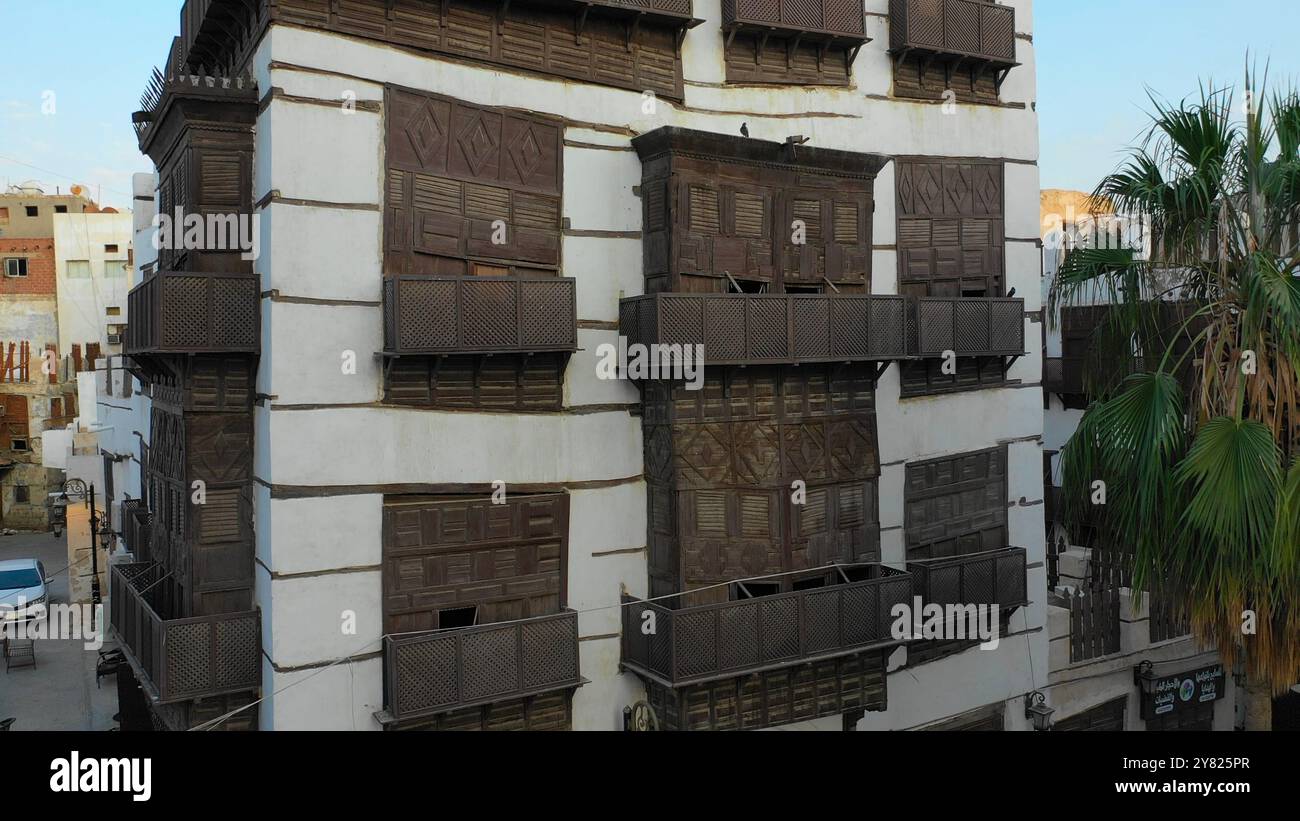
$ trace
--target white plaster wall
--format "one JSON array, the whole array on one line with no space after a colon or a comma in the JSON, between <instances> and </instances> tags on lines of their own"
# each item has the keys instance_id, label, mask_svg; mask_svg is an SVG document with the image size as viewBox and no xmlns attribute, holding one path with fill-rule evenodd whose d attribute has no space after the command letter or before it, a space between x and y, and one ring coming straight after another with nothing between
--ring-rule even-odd
<instances>
[{"instance_id":1,"label":"white plaster wall","mask_svg":"<svg viewBox=\"0 0 1300 821\"><path fill-rule=\"evenodd\" d=\"M380 573L379 569L321 574L302 577L272 577L259 565L257 582L260 588L269 588L270 596L258 598L262 613L263 647L278 668L297 667L345 658L381 649L382 617Z\"/></svg>"},{"instance_id":2,"label":"white plaster wall","mask_svg":"<svg viewBox=\"0 0 1300 821\"><path fill-rule=\"evenodd\" d=\"M382 679L382 660L376 656L333 665L280 672L268 665L263 666L262 692L276 694L259 705L259 730L365 731L381 729L373 714L383 708Z\"/></svg>"},{"instance_id":3,"label":"white plaster wall","mask_svg":"<svg viewBox=\"0 0 1300 821\"><path fill-rule=\"evenodd\" d=\"M372 485L398 483L489 483L498 479L511 483L549 483L636 478L642 474L640 423L623 410L579 415L538 414L534 415L481 414L370 407L267 411L260 407L256 413L257 426L270 437L256 452L257 475L268 483L288 485Z\"/></svg>"},{"instance_id":4,"label":"white plaster wall","mask_svg":"<svg viewBox=\"0 0 1300 821\"><path fill-rule=\"evenodd\" d=\"M271 499L269 488L258 484L254 490L256 514L257 562L274 575L301 575L348 569L378 568L381 560L382 495L362 494L313 498Z\"/></svg>"}]
</instances>

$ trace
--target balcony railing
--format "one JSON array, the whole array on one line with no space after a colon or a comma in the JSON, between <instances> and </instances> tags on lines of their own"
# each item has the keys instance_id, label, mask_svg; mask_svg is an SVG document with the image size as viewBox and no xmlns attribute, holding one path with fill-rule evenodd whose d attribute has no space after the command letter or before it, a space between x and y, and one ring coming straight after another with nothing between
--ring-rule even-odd
<instances>
[{"instance_id":1,"label":"balcony railing","mask_svg":"<svg viewBox=\"0 0 1300 821\"><path fill-rule=\"evenodd\" d=\"M691 27L701 22L698 18L694 18L692 12L692 0L547 0L554 4L575 7L589 7L598 13L613 17L628 16L640 16L648 21L669 25L683 25Z\"/></svg>"},{"instance_id":2,"label":"balcony railing","mask_svg":"<svg viewBox=\"0 0 1300 821\"><path fill-rule=\"evenodd\" d=\"M921 358L932 358L944 355L944 351L952 351L959 356L1019 356L1025 354L1024 325L1024 300L1015 298L953 297L949 298L922 297L910 306L912 312L910 329L916 332L910 336L909 352Z\"/></svg>"},{"instance_id":3,"label":"balcony railing","mask_svg":"<svg viewBox=\"0 0 1300 821\"><path fill-rule=\"evenodd\" d=\"M575 281L571 278L541 277L464 277L421 275L400 275L384 280L385 352L391 354L441 354L474 353L569 352L577 349L577 334Z\"/></svg>"},{"instance_id":4,"label":"balcony railing","mask_svg":"<svg viewBox=\"0 0 1300 821\"><path fill-rule=\"evenodd\" d=\"M259 276L251 273L158 272L131 290L128 296L128 324L124 352L129 355L156 353L258 353L260 346Z\"/></svg>"},{"instance_id":5,"label":"balcony railing","mask_svg":"<svg viewBox=\"0 0 1300 821\"><path fill-rule=\"evenodd\" d=\"M897 604L910 602L913 588L910 574L880 565L859 565L836 570L842 583L822 587L717 604L677 609L661 603L624 598L622 633L622 665L671 688L842 656L893 643L891 609Z\"/></svg>"},{"instance_id":6,"label":"balcony railing","mask_svg":"<svg viewBox=\"0 0 1300 821\"><path fill-rule=\"evenodd\" d=\"M620 333L631 344L702 345L704 365L784 364L936 358L952 350L957 356L1019 356L1024 354L1024 304L1022 299L993 298L923 298L909 303L903 296L881 295L697 294L661 293L621 300Z\"/></svg>"},{"instance_id":7,"label":"balcony railing","mask_svg":"<svg viewBox=\"0 0 1300 821\"><path fill-rule=\"evenodd\" d=\"M861 4L828 2L824 0L722 0L723 28L728 31L748 29L786 34L822 36L861 43L870 39L865 36L865 16Z\"/></svg>"},{"instance_id":8,"label":"balcony railing","mask_svg":"<svg viewBox=\"0 0 1300 821\"><path fill-rule=\"evenodd\" d=\"M895 53L910 51L969 58L996 66L1007 67L1015 65L1015 8L984 0L890 0L891 48Z\"/></svg>"},{"instance_id":9,"label":"balcony railing","mask_svg":"<svg viewBox=\"0 0 1300 821\"><path fill-rule=\"evenodd\" d=\"M693 294L661 293L622 300L620 312L621 334L631 343L670 345L703 344L704 363L711 365L853 361L881 361L905 357L905 299L899 296L750 294Z\"/></svg>"},{"instance_id":10,"label":"balcony railing","mask_svg":"<svg viewBox=\"0 0 1300 821\"><path fill-rule=\"evenodd\" d=\"M122 506L123 530L126 550L134 555L138 563L150 561L149 550L152 522L152 513L140 499L131 499L123 502Z\"/></svg>"},{"instance_id":11,"label":"balcony railing","mask_svg":"<svg viewBox=\"0 0 1300 821\"><path fill-rule=\"evenodd\" d=\"M166 703L257 689L260 685L260 614L256 611L164 620L149 602L158 595L152 586L162 581L163 575L158 565L148 563L114 564L110 579L110 621L121 646L130 656L145 679L141 682L156 701Z\"/></svg>"},{"instance_id":12,"label":"balcony railing","mask_svg":"<svg viewBox=\"0 0 1300 821\"><path fill-rule=\"evenodd\" d=\"M989 605L996 604L1004 611L1027 604L1026 551L1020 548L1007 548L1000 550L945 558L911 561L907 563L908 572L912 574L916 593L927 604L950 605Z\"/></svg>"},{"instance_id":13,"label":"balcony railing","mask_svg":"<svg viewBox=\"0 0 1300 821\"><path fill-rule=\"evenodd\" d=\"M385 638L385 708L388 721L420 718L469 707L578 687L583 683L579 669L577 612L568 610L551 616L472 627Z\"/></svg>"}]
</instances>

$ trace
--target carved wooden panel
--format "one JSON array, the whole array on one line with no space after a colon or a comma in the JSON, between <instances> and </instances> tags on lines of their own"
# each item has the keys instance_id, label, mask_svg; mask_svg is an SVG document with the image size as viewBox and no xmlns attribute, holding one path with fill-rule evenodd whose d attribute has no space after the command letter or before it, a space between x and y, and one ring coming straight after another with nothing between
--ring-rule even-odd
<instances>
[{"instance_id":1,"label":"carved wooden panel","mask_svg":"<svg viewBox=\"0 0 1300 821\"><path fill-rule=\"evenodd\" d=\"M956 373L948 374L943 372L944 359L931 359L920 361L900 362L901 397L924 396L953 391L994 387L1006 384L1006 369L1004 360L1000 357L958 357L956 361Z\"/></svg>"},{"instance_id":2,"label":"carved wooden panel","mask_svg":"<svg viewBox=\"0 0 1300 821\"><path fill-rule=\"evenodd\" d=\"M909 54L893 61L894 96L915 99L996 105L1001 101L996 72L982 69L977 61L968 61L955 67L951 62L938 62L928 59L924 54Z\"/></svg>"},{"instance_id":3,"label":"carved wooden panel","mask_svg":"<svg viewBox=\"0 0 1300 821\"><path fill-rule=\"evenodd\" d=\"M494 260L505 264L558 269L560 249L562 166L562 126L557 120L505 110L473 106L451 98L390 88L386 95L386 150L385 265L387 273L473 274L469 259Z\"/></svg>"},{"instance_id":4,"label":"carved wooden panel","mask_svg":"<svg viewBox=\"0 0 1300 821\"><path fill-rule=\"evenodd\" d=\"M956 456L908 464L906 469L905 492L905 532L909 559L947 557L1000 549L1008 546L1007 515L1007 453L1005 446Z\"/></svg>"},{"instance_id":5,"label":"carved wooden panel","mask_svg":"<svg viewBox=\"0 0 1300 821\"><path fill-rule=\"evenodd\" d=\"M403 730L455 731L562 731L571 729L572 717L572 691L563 691L522 699L503 701L438 715L427 720L402 727Z\"/></svg>"},{"instance_id":6,"label":"carved wooden panel","mask_svg":"<svg viewBox=\"0 0 1300 821\"><path fill-rule=\"evenodd\" d=\"M328 0L278 0L275 15L277 20L495 64L571 79L654 93L679 100L682 95L681 67L674 26L661 24L652 15L632 29L622 13L617 20L605 16L598 5L585 15L579 5L504 5L476 0L446 0L440 3L418 0L338 2L332 9ZM583 16L581 30L577 34L579 14Z\"/></svg>"},{"instance_id":7,"label":"carved wooden panel","mask_svg":"<svg viewBox=\"0 0 1300 821\"><path fill-rule=\"evenodd\" d=\"M568 496L561 494L508 497L505 504L493 504L490 497L390 497L385 504L383 524L383 573L385 632L406 632L466 625L460 619L478 624L513 620L558 612L563 603L568 531Z\"/></svg>"},{"instance_id":8,"label":"carved wooden panel","mask_svg":"<svg viewBox=\"0 0 1300 821\"><path fill-rule=\"evenodd\" d=\"M825 279L850 285L869 283L872 202L869 191L846 189L818 188L798 185L796 175L737 167L698 173L683 172L667 184L674 194L675 207L668 212L661 194L666 182L651 180L645 203L647 224L654 228L671 222L672 269L678 274L677 285L668 289L687 292L724 292L732 290L728 277L766 284L769 292L782 292L787 285L823 285ZM659 265L647 267L648 276ZM661 252L656 246L649 253L656 255Z\"/></svg>"},{"instance_id":9,"label":"carved wooden panel","mask_svg":"<svg viewBox=\"0 0 1300 821\"><path fill-rule=\"evenodd\" d=\"M900 292L910 296L1001 296L1004 292L1005 233L1003 215L1003 166L1000 162L933 159L897 160L897 224ZM902 394L907 397L1005 383L1004 361L1000 358L975 359L960 358L955 375L942 373L942 360L901 363Z\"/></svg>"},{"instance_id":10,"label":"carved wooden panel","mask_svg":"<svg viewBox=\"0 0 1300 821\"><path fill-rule=\"evenodd\" d=\"M736 578L802 569L837 561L871 561L880 557L876 481L879 463L872 382L869 367L750 368L729 372L709 371L701 391L669 390L654 382L646 385L644 435L649 496L650 566L656 589L689 589ZM806 491L796 503L791 485L803 481Z\"/></svg>"},{"instance_id":11,"label":"carved wooden panel","mask_svg":"<svg viewBox=\"0 0 1300 821\"><path fill-rule=\"evenodd\" d=\"M849 56L852 47L843 44L827 48L820 43L797 41L793 38L765 37L756 34L738 33L726 43L724 53L727 82L735 84L848 85L850 78Z\"/></svg>"},{"instance_id":12,"label":"carved wooden panel","mask_svg":"<svg viewBox=\"0 0 1300 821\"><path fill-rule=\"evenodd\" d=\"M206 237L207 247L200 250L172 247L159 249L158 270L184 270L204 272L252 272L252 261L241 258L246 249L239 248L239 219L250 219L252 212L253 125L256 115L256 100L252 98L222 102L182 98L175 103L163 122L154 126L159 135L148 143L148 151L159 169L159 213L175 224L178 208L182 215L223 215L229 232L227 238ZM183 223L174 227L179 233Z\"/></svg>"},{"instance_id":13,"label":"carved wooden panel","mask_svg":"<svg viewBox=\"0 0 1300 821\"><path fill-rule=\"evenodd\" d=\"M225 356L212 355L189 357L185 396L187 411L220 412L250 412L254 402L256 361L247 356L233 355Z\"/></svg>"},{"instance_id":14,"label":"carved wooden panel","mask_svg":"<svg viewBox=\"0 0 1300 821\"><path fill-rule=\"evenodd\" d=\"M897 188L899 275L901 293L913 296L1003 296L1004 280L1003 166L1001 162L933 159L899 160L897 164Z\"/></svg>"},{"instance_id":15,"label":"carved wooden panel","mask_svg":"<svg viewBox=\"0 0 1300 821\"><path fill-rule=\"evenodd\" d=\"M246 414L193 414L187 417L186 431L188 451L188 467L191 480L200 480L209 486L245 481L250 477L252 460L252 418Z\"/></svg>"},{"instance_id":16,"label":"carved wooden panel","mask_svg":"<svg viewBox=\"0 0 1300 821\"><path fill-rule=\"evenodd\" d=\"M748 676L674 689L647 681L647 696L664 730L750 730L776 726L859 710L879 711L888 708L883 655L878 651Z\"/></svg>"},{"instance_id":17,"label":"carved wooden panel","mask_svg":"<svg viewBox=\"0 0 1300 821\"><path fill-rule=\"evenodd\" d=\"M790 147L739 137L673 129L660 129L633 140L643 162L642 194L644 217L643 259L647 294L663 291L706 293L730 292L736 279L747 292L823 289L828 278L844 293L869 291L874 177L883 158L864 154Z\"/></svg>"},{"instance_id":18,"label":"carved wooden panel","mask_svg":"<svg viewBox=\"0 0 1300 821\"><path fill-rule=\"evenodd\" d=\"M542 353L529 356L499 355L488 357L406 357L395 360L385 379L385 401L410 406L446 409L456 408L513 411L553 411L562 408L564 360L558 355Z\"/></svg>"}]
</instances>

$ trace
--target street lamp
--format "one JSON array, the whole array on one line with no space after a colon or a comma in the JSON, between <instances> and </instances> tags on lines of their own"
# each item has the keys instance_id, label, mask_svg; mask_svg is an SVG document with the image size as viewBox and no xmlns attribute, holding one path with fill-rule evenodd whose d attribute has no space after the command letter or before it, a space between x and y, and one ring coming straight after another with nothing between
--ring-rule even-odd
<instances>
[{"instance_id":1,"label":"street lamp","mask_svg":"<svg viewBox=\"0 0 1300 821\"><path fill-rule=\"evenodd\" d=\"M110 547L113 534L106 521L102 530L95 504L95 488L93 483L88 484L82 480L74 478L65 481L59 502L65 508L70 497L87 501L90 509L91 551L92 575L91 586L92 604L98 607L102 602L102 597L98 569L98 547L96 540L100 541L105 551Z\"/></svg>"},{"instance_id":2,"label":"street lamp","mask_svg":"<svg viewBox=\"0 0 1300 821\"><path fill-rule=\"evenodd\" d=\"M1035 691L1026 695L1025 700L1025 717L1030 720L1035 731L1051 731L1051 717L1054 712L1053 708L1047 706L1045 694L1039 691Z\"/></svg>"}]
</instances>

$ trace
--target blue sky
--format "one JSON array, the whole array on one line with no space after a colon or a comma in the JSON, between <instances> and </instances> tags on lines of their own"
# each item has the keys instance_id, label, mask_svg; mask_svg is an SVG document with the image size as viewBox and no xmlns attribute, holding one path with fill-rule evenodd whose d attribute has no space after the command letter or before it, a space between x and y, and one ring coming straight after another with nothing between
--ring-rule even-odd
<instances>
[{"instance_id":1,"label":"blue sky","mask_svg":"<svg viewBox=\"0 0 1300 821\"><path fill-rule=\"evenodd\" d=\"M1180 98L1195 91L1198 78L1239 83L1248 49L1262 61L1270 57L1273 79L1289 81L1300 76L1300 58L1296 53L1296 0L1038 0L1035 5L1042 186L1089 189L1116 165L1123 147L1133 142L1143 128L1147 86L1166 97ZM171 38L178 32L181 0L0 0L0 31L4 34L6 75L0 76L0 183L35 179L64 189L76 181L101 190L106 205L130 206L130 174L151 169L137 150L129 119L152 67L163 60ZM46 91L54 92L54 114L43 113Z\"/></svg>"}]
</instances>

